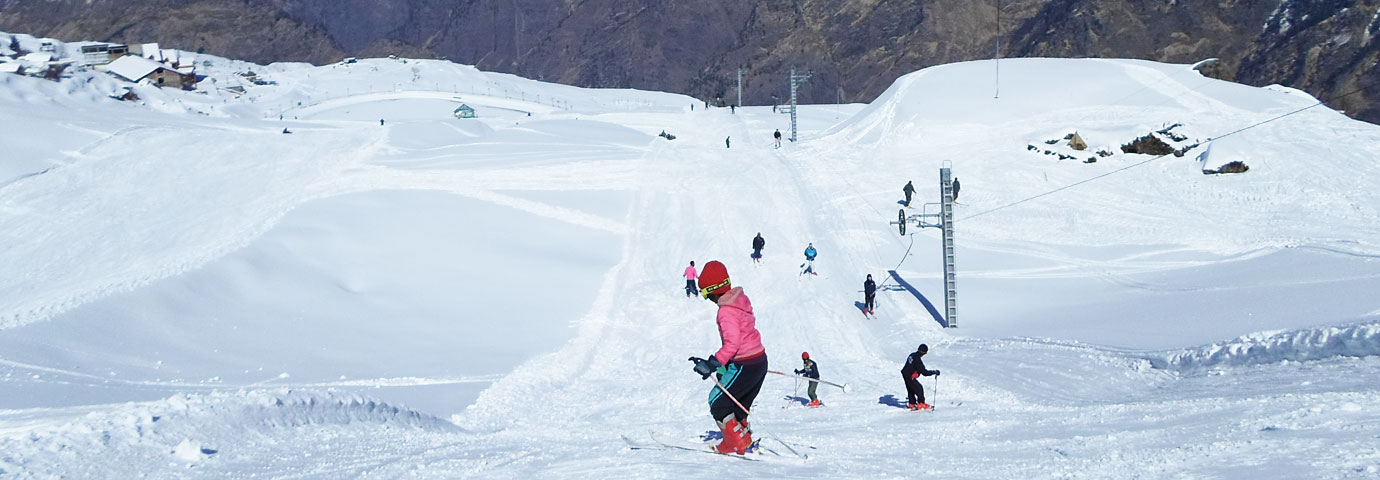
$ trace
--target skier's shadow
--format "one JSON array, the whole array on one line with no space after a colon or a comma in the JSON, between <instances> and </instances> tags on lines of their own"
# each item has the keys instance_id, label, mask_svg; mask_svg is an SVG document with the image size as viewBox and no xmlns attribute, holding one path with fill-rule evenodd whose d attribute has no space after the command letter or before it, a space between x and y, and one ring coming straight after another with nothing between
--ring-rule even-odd
<instances>
[{"instance_id":1,"label":"skier's shadow","mask_svg":"<svg viewBox=\"0 0 1380 480\"><path fill-rule=\"evenodd\" d=\"M784 400L796 402L803 406L809 404L809 399L805 397L791 395L787 395L783 397Z\"/></svg>"},{"instance_id":2,"label":"skier's shadow","mask_svg":"<svg viewBox=\"0 0 1380 480\"><path fill-rule=\"evenodd\" d=\"M855 306L860 312L865 314L866 312L866 306L864 302L859 301L855 301Z\"/></svg>"},{"instance_id":3,"label":"skier's shadow","mask_svg":"<svg viewBox=\"0 0 1380 480\"><path fill-rule=\"evenodd\" d=\"M707 431L700 436L701 441L705 442L709 442L715 440L721 440L723 436L721 431L714 430L712 431Z\"/></svg>"},{"instance_id":4,"label":"skier's shadow","mask_svg":"<svg viewBox=\"0 0 1380 480\"><path fill-rule=\"evenodd\" d=\"M898 408L908 408L908 406L901 402L896 396L892 394L888 394L878 398L878 403L880 404Z\"/></svg>"}]
</instances>

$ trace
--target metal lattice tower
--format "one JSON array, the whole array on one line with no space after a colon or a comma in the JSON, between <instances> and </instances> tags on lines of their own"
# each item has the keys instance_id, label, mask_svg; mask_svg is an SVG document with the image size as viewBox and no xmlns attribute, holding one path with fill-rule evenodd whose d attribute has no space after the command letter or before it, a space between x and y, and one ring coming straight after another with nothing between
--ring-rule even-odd
<instances>
[{"instance_id":1,"label":"metal lattice tower","mask_svg":"<svg viewBox=\"0 0 1380 480\"><path fill-rule=\"evenodd\" d=\"M952 328L957 327L956 310L956 281L954 247L953 208L953 187L949 163L945 160L945 166L940 169L940 185L942 194L941 207L941 217L942 241L944 268L945 302L947 327Z\"/></svg>"},{"instance_id":2,"label":"metal lattice tower","mask_svg":"<svg viewBox=\"0 0 1380 480\"><path fill-rule=\"evenodd\" d=\"M797 85L804 83L813 75L809 73L802 75L797 75L793 67L790 72L790 129L791 133L789 140L793 142L797 141Z\"/></svg>"}]
</instances>

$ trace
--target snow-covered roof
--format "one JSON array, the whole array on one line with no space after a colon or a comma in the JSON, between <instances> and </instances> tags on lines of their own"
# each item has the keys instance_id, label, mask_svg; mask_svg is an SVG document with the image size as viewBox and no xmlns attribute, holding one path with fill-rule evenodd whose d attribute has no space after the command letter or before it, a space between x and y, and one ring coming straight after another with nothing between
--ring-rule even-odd
<instances>
[{"instance_id":1,"label":"snow-covered roof","mask_svg":"<svg viewBox=\"0 0 1380 480\"><path fill-rule=\"evenodd\" d=\"M17 63L8 62L6 63L0 63L0 73L18 73L22 66L21 64Z\"/></svg>"},{"instance_id":2,"label":"snow-covered roof","mask_svg":"<svg viewBox=\"0 0 1380 480\"><path fill-rule=\"evenodd\" d=\"M146 43L141 45L140 54L146 58L161 62L163 60L162 55L162 51L158 43Z\"/></svg>"},{"instance_id":3,"label":"snow-covered roof","mask_svg":"<svg viewBox=\"0 0 1380 480\"><path fill-rule=\"evenodd\" d=\"M35 52L24 55L19 59L28 62L38 64L43 64L52 61L53 57L52 53L42 52Z\"/></svg>"},{"instance_id":4,"label":"snow-covered roof","mask_svg":"<svg viewBox=\"0 0 1380 480\"><path fill-rule=\"evenodd\" d=\"M159 63L139 57L127 55L119 58L112 62L107 66L107 70L111 73L132 82L137 82L164 66Z\"/></svg>"}]
</instances>

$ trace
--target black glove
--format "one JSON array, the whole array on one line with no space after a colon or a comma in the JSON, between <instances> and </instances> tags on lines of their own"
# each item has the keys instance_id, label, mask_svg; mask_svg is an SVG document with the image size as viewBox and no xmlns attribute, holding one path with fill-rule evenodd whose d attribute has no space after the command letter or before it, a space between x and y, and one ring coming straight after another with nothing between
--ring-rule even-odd
<instances>
[{"instance_id":1,"label":"black glove","mask_svg":"<svg viewBox=\"0 0 1380 480\"><path fill-rule=\"evenodd\" d=\"M936 369L936 370L933 371L933 373L935 376L939 376L940 375L940 371Z\"/></svg>"},{"instance_id":2,"label":"black glove","mask_svg":"<svg viewBox=\"0 0 1380 480\"><path fill-rule=\"evenodd\" d=\"M702 375L702 380L708 378L708 376L714 373L723 366L712 354L708 360L696 357L690 357L688 360L695 363L693 371Z\"/></svg>"}]
</instances>

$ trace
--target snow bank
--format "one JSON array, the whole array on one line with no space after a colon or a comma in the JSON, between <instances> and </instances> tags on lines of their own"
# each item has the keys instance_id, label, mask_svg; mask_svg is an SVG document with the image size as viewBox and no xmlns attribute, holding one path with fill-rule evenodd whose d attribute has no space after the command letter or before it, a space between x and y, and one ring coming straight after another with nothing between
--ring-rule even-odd
<instances>
[{"instance_id":1,"label":"snow bank","mask_svg":"<svg viewBox=\"0 0 1380 480\"><path fill-rule=\"evenodd\" d=\"M1355 325L1250 334L1233 340L1185 350L1162 357L1148 359L1155 368L1185 372L1194 372L1213 368L1247 366L1275 363L1283 361L1313 361L1339 357L1360 357L1380 355L1380 320Z\"/></svg>"},{"instance_id":2,"label":"snow bank","mask_svg":"<svg viewBox=\"0 0 1380 480\"><path fill-rule=\"evenodd\" d=\"M314 426L349 426L357 430L387 429L394 431L460 432L459 427L436 417L351 394L343 394L332 391L264 390L176 395L158 402L132 403L84 414L87 408L59 412L28 410L0 411L0 474L30 472L50 475L73 468L96 468L92 472L66 471L79 477L95 472L102 478L119 478L118 470L131 467L136 472L149 467L165 468L169 463L192 464L216 459L219 454L244 455L235 449L247 449L246 430L262 433ZM100 454L100 465L66 459Z\"/></svg>"}]
</instances>

